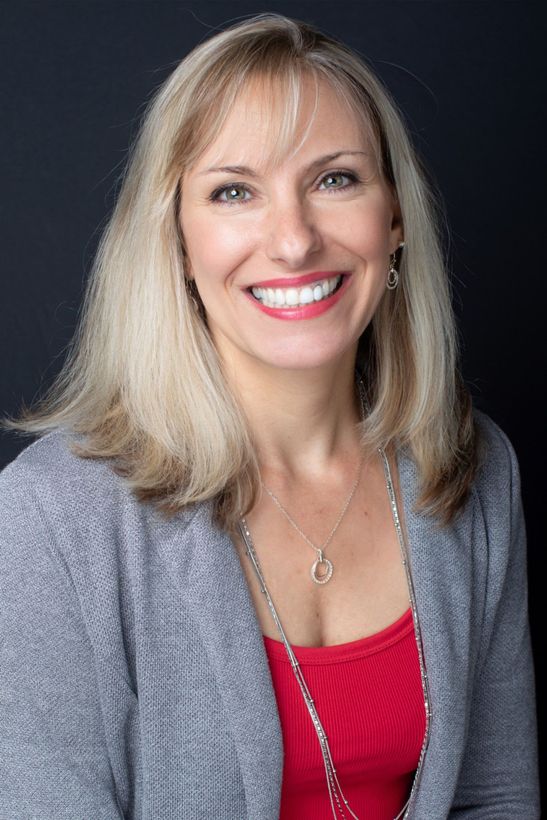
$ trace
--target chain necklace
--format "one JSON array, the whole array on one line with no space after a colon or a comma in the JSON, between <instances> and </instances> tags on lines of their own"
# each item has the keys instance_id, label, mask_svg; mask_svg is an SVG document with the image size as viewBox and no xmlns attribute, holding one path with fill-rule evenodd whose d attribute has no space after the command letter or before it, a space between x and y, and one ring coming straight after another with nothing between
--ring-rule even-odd
<instances>
[{"instance_id":1,"label":"chain necklace","mask_svg":"<svg viewBox=\"0 0 547 820\"><path fill-rule=\"evenodd\" d=\"M310 574L313 581L317 584L325 584L331 579L333 572L333 565L331 561L324 557L324 551L331 541L339 526L352 500L358 486L361 475L363 463L363 458L361 458L358 472L351 489L335 524L327 538L324 542L321 547L317 547L298 525L291 516L274 493L261 481L262 486L291 525L312 548L316 554L316 558L310 570Z\"/></svg>"},{"instance_id":2,"label":"chain necklace","mask_svg":"<svg viewBox=\"0 0 547 820\"><path fill-rule=\"evenodd\" d=\"M340 820L347 820L349 816L355 820L360 820L350 806L342 790L332 758L328 738L320 719L312 697L305 680L299 663L287 638L264 578L258 559L247 522L243 517L239 523L239 530L260 585L261 592L265 595L273 620L279 632L318 738L323 759L329 796L333 818ZM383 460L386 473L386 482L390 496L394 518L397 523L395 502L388 462L384 452L380 447L379 452ZM410 796L402 809L393 820L401 820L410 802ZM429 723L429 707L427 698L425 702L426 708L427 722ZM420 758L419 769L421 765L426 745L425 740ZM407 563L403 557L403 564Z\"/></svg>"},{"instance_id":3,"label":"chain necklace","mask_svg":"<svg viewBox=\"0 0 547 820\"><path fill-rule=\"evenodd\" d=\"M314 701L308 688L298 661L289 643L269 592L260 566L246 520L242 518L239 523L239 529L249 557L259 582L261 591L265 596L273 619L279 632L318 738L323 759L329 796L333 818L340 820L347 820L348 815L355 820L360 820L352 810L341 788L333 761L327 736L316 709ZM426 729L417 768L409 797L405 804L394 820L407 819L407 811L421 775L425 753L429 744L430 732L431 710L428 680L424 663L421 634L416 605L413 581L410 573L408 555L402 530L389 462L383 449L378 447L378 452L382 460L387 491L406 576L413 617L415 637L419 659L426 718ZM368 406L362 382L359 378L358 385L363 414Z\"/></svg>"}]
</instances>

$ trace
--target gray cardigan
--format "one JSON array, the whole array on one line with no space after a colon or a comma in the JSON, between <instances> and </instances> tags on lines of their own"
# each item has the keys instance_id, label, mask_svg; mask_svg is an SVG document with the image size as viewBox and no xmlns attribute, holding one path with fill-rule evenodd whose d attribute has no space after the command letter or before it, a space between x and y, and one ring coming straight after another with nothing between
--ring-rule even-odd
<instances>
[{"instance_id":1,"label":"gray cardigan","mask_svg":"<svg viewBox=\"0 0 547 820\"><path fill-rule=\"evenodd\" d=\"M239 560L230 539L211 524L211 504L200 504L167 521L150 505L138 503L105 461L81 460L69 451L66 435L58 431L31 444L0 476L0 820L212 820L274 820L278 819L283 749L275 698L258 622ZM410 820L539 818L533 671L527 615L525 536L516 459L508 439L489 418L477 414L487 447L484 463L463 514L447 529L437 529L431 519L412 511L417 489L414 463L402 449L398 457L413 576L432 706L431 734L418 785L406 815Z\"/></svg>"}]
</instances>

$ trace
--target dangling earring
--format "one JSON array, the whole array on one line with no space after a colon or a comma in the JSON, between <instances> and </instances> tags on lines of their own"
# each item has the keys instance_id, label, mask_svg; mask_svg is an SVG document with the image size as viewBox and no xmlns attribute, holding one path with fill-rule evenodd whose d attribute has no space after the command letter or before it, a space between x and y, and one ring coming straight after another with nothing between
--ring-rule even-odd
<instances>
[{"instance_id":1,"label":"dangling earring","mask_svg":"<svg viewBox=\"0 0 547 820\"><path fill-rule=\"evenodd\" d=\"M396 253L394 252L390 257L390 265L387 280L386 286L388 290L393 290L397 287L399 280L399 272L395 267ZM399 243L399 248L404 247L404 242Z\"/></svg>"}]
</instances>

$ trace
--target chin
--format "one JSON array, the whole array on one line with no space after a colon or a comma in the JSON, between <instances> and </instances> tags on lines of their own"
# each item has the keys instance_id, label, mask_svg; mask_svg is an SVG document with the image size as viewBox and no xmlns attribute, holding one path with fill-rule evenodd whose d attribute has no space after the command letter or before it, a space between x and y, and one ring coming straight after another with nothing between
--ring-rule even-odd
<instances>
[{"instance_id":1,"label":"chin","mask_svg":"<svg viewBox=\"0 0 547 820\"><path fill-rule=\"evenodd\" d=\"M296 371L312 370L319 368L340 365L343 359L350 355L348 348L326 351L319 350L310 346L308 350L303 350L304 344L297 350L285 351L265 357L263 350L256 358L270 368L276 368L281 370Z\"/></svg>"}]
</instances>

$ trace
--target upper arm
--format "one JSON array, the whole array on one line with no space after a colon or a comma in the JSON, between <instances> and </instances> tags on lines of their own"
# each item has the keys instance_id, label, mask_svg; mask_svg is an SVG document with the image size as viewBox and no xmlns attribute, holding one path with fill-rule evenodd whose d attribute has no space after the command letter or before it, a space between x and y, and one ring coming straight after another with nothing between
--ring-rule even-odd
<instances>
[{"instance_id":1,"label":"upper arm","mask_svg":"<svg viewBox=\"0 0 547 820\"><path fill-rule=\"evenodd\" d=\"M513 448L505 435L498 430L498 446L505 454L505 468L496 478L497 485L489 489L498 497L499 519L504 521L503 532L489 533L489 548L491 552L488 595L491 610L483 637L485 644L471 694L471 709L466 747L453 806L451 817L495 818L522 817L531 820L539 817L539 799L534 675L528 619L526 534L521 497L518 463Z\"/></svg>"},{"instance_id":2,"label":"upper arm","mask_svg":"<svg viewBox=\"0 0 547 820\"><path fill-rule=\"evenodd\" d=\"M51 534L32 492L16 487L2 476L0 502L0 809L2 820L37 818L41 820L113 820L122 816L118 804L109 758L97 677L97 665L70 577L56 553Z\"/></svg>"}]
</instances>

